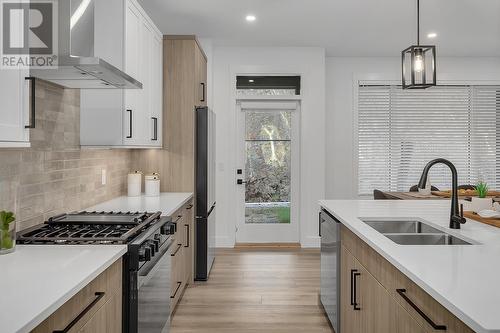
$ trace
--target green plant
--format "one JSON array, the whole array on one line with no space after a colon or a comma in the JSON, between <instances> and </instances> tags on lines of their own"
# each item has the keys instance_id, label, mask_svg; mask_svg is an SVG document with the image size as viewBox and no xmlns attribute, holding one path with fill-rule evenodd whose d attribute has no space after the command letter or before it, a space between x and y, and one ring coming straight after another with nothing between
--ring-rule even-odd
<instances>
[{"instance_id":1,"label":"green plant","mask_svg":"<svg viewBox=\"0 0 500 333\"><path fill-rule=\"evenodd\" d=\"M479 198L486 198L486 197L488 193L488 187L487 183L480 181L482 182L478 182L476 186L476 190Z\"/></svg>"},{"instance_id":2,"label":"green plant","mask_svg":"<svg viewBox=\"0 0 500 333\"><path fill-rule=\"evenodd\" d=\"M0 231L2 231L1 235L0 244L0 249L10 249L12 248L14 244L9 231L9 225L15 221L15 217L13 212L5 211L0 211Z\"/></svg>"}]
</instances>

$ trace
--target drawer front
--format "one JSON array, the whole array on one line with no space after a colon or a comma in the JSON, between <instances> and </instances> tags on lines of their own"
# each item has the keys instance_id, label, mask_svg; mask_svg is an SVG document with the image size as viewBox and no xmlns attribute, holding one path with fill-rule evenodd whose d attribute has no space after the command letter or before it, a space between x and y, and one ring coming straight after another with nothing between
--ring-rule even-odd
<instances>
[{"instance_id":1,"label":"drawer front","mask_svg":"<svg viewBox=\"0 0 500 333\"><path fill-rule=\"evenodd\" d=\"M122 301L120 293L115 293L108 300L84 325L81 330L78 331L81 333L122 333L122 322L121 318L122 308Z\"/></svg>"},{"instance_id":2,"label":"drawer front","mask_svg":"<svg viewBox=\"0 0 500 333\"><path fill-rule=\"evenodd\" d=\"M398 303L409 312L412 317L423 327L431 332L440 331L462 333L475 332L467 326L422 289L400 272L394 276L394 286L390 291Z\"/></svg>"},{"instance_id":3,"label":"drawer front","mask_svg":"<svg viewBox=\"0 0 500 333\"><path fill-rule=\"evenodd\" d=\"M44 333L58 331L78 332L86 322L90 320L104 304L106 304L114 295L119 294L121 304L122 276L122 259L119 259L107 269L64 304L36 328L31 332ZM118 319L121 321L121 311Z\"/></svg>"},{"instance_id":4,"label":"drawer front","mask_svg":"<svg viewBox=\"0 0 500 333\"><path fill-rule=\"evenodd\" d=\"M342 225L341 234L342 243L357 259L387 290L401 307L402 307L425 329L432 332L441 330L446 325L446 332L474 332L471 329L412 281L347 228Z\"/></svg>"}]
</instances>

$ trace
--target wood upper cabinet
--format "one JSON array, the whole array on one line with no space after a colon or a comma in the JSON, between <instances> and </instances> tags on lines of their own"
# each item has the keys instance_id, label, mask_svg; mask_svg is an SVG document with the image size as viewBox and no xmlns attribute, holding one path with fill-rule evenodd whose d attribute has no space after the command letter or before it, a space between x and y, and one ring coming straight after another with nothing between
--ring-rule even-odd
<instances>
[{"instance_id":1,"label":"wood upper cabinet","mask_svg":"<svg viewBox=\"0 0 500 333\"><path fill-rule=\"evenodd\" d=\"M341 233L342 250L341 265L341 329L342 333L359 332L417 333L422 332L435 332L437 326L446 327L446 332L461 333L472 333L472 330L423 290L348 229L342 226ZM353 302L358 303L360 310L353 310L351 303L351 294ZM353 270L359 275L351 276Z\"/></svg>"},{"instance_id":2,"label":"wood upper cabinet","mask_svg":"<svg viewBox=\"0 0 500 333\"><path fill-rule=\"evenodd\" d=\"M207 60L201 49L197 46L195 49L195 78L196 76L195 83L195 91L197 102L196 106L207 106Z\"/></svg>"},{"instance_id":3,"label":"wood upper cabinet","mask_svg":"<svg viewBox=\"0 0 500 333\"><path fill-rule=\"evenodd\" d=\"M23 69L0 69L0 99L2 102L2 106L0 109L0 147L24 147L29 146L29 129L25 127L34 121L29 116L30 90L30 81L25 78L29 76L28 71Z\"/></svg>"},{"instance_id":4,"label":"wood upper cabinet","mask_svg":"<svg viewBox=\"0 0 500 333\"><path fill-rule=\"evenodd\" d=\"M36 333L51 333L56 331L73 332L98 333L122 333L122 259L119 259L58 309L31 332Z\"/></svg>"}]
</instances>

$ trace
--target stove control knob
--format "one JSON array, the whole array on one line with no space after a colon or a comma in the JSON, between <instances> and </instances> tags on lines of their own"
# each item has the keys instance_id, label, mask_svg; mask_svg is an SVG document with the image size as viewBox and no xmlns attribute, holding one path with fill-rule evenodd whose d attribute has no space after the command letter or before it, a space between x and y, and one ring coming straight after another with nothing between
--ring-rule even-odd
<instances>
[{"instance_id":1,"label":"stove control knob","mask_svg":"<svg viewBox=\"0 0 500 333\"><path fill-rule=\"evenodd\" d=\"M161 234L166 235L170 235L175 233L175 228L174 224L170 223L167 223L163 225L160 230Z\"/></svg>"},{"instance_id":2,"label":"stove control knob","mask_svg":"<svg viewBox=\"0 0 500 333\"><path fill-rule=\"evenodd\" d=\"M155 238L155 239L152 240L152 244L154 245L155 251L156 252L160 251L159 250L160 241L159 240Z\"/></svg>"},{"instance_id":3,"label":"stove control knob","mask_svg":"<svg viewBox=\"0 0 500 333\"><path fill-rule=\"evenodd\" d=\"M142 246L139 250L139 261L150 261L151 259L151 249L147 246Z\"/></svg>"},{"instance_id":4,"label":"stove control knob","mask_svg":"<svg viewBox=\"0 0 500 333\"><path fill-rule=\"evenodd\" d=\"M154 256L156 252L157 252L156 247L153 241L148 241L148 244L147 245L149 246L151 253L152 256Z\"/></svg>"}]
</instances>

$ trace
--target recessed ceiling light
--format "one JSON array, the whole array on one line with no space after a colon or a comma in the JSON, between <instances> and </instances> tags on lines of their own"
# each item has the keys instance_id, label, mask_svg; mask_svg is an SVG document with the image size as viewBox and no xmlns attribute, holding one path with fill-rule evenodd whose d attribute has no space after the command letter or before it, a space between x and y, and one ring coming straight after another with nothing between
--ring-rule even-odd
<instances>
[{"instance_id":1,"label":"recessed ceiling light","mask_svg":"<svg viewBox=\"0 0 500 333\"><path fill-rule=\"evenodd\" d=\"M249 83L254 83L254 80L253 79L249 79Z\"/></svg>"},{"instance_id":2,"label":"recessed ceiling light","mask_svg":"<svg viewBox=\"0 0 500 333\"><path fill-rule=\"evenodd\" d=\"M255 21L256 20L256 16L252 15L247 15L246 17L246 21L251 22Z\"/></svg>"},{"instance_id":3,"label":"recessed ceiling light","mask_svg":"<svg viewBox=\"0 0 500 333\"><path fill-rule=\"evenodd\" d=\"M437 37L437 33L430 33L426 36L429 38L433 38Z\"/></svg>"}]
</instances>

